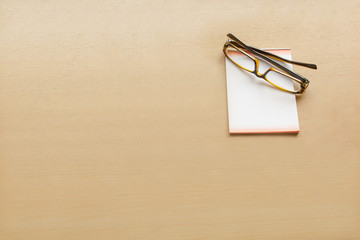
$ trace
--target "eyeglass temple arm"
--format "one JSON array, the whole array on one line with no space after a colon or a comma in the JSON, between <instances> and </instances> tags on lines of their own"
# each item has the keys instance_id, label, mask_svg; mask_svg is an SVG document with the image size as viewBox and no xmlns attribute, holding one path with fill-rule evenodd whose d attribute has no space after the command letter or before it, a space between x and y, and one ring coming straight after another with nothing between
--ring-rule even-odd
<instances>
[{"instance_id":1,"label":"eyeglass temple arm","mask_svg":"<svg viewBox=\"0 0 360 240\"><path fill-rule=\"evenodd\" d=\"M240 43L245 46L252 49L253 50L264 55L266 55L274 59L281 61L286 62L297 65L310 68L313 69L317 69L317 67L315 64L298 62L296 61L289 60L276 55L262 50L251 46L246 45L243 43L232 34L230 32L227 36L237 42Z\"/></svg>"},{"instance_id":2,"label":"eyeglass temple arm","mask_svg":"<svg viewBox=\"0 0 360 240\"><path fill-rule=\"evenodd\" d=\"M238 47L245 49L257 56L261 58L269 63L286 72L292 76L296 78L300 79L305 82L308 82L308 80L300 75L294 72L279 64L273 60L268 57L263 55L264 54L259 53L255 50L249 47L238 39L233 35L230 32L227 36L231 39L234 40Z\"/></svg>"},{"instance_id":3,"label":"eyeglass temple arm","mask_svg":"<svg viewBox=\"0 0 360 240\"><path fill-rule=\"evenodd\" d=\"M304 63L290 60L282 58L282 57L276 55L262 50L254 47L249 46L247 47L251 48L256 51L264 55L266 55L273 59L281 61L286 62L297 65L313 69L317 69L317 66L314 64L308 63Z\"/></svg>"}]
</instances>

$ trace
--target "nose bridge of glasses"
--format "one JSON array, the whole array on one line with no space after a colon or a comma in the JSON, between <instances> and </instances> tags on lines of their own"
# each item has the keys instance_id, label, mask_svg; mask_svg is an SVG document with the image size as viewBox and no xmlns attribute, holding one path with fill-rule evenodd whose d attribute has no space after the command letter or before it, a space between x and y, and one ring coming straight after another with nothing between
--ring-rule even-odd
<instances>
[{"instance_id":1,"label":"nose bridge of glasses","mask_svg":"<svg viewBox=\"0 0 360 240\"><path fill-rule=\"evenodd\" d=\"M264 78L264 77L266 74L264 73L262 73L264 74L260 73L259 69L260 63L258 59L256 58L254 58L255 68L254 72L253 72L257 77Z\"/></svg>"}]
</instances>

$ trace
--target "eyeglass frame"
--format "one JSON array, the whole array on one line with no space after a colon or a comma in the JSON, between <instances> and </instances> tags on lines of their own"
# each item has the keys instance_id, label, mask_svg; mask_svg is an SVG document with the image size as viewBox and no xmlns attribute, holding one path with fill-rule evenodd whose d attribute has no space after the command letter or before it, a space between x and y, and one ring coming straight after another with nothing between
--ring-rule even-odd
<instances>
[{"instance_id":1,"label":"eyeglass frame","mask_svg":"<svg viewBox=\"0 0 360 240\"><path fill-rule=\"evenodd\" d=\"M310 81L302 76L281 65L273 60L274 59L281 62L285 62L313 69L317 69L317 66L314 64L292 61L254 47L249 46L245 44L233 35L232 33L227 34L228 40L223 47L223 51L226 57L233 63L237 66L249 72L254 74L258 77L263 79L272 85L278 88L283 91L295 94L302 94L309 85ZM266 78L267 74L271 71L273 71L287 77L300 84L300 91L292 91L281 87L273 83ZM229 46L233 47L233 48L242 53L254 61L255 65L254 71L252 71L243 67L237 63L228 55L227 50ZM256 58L245 52L247 51L258 57L263 60L272 65L267 71L262 74L258 71L259 67L259 60Z\"/></svg>"}]
</instances>

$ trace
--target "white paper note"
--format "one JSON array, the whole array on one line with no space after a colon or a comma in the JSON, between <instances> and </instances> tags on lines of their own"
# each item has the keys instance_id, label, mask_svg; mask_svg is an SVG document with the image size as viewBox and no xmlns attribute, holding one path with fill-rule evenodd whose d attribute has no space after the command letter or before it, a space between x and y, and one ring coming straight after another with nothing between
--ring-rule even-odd
<instances>
[{"instance_id":1,"label":"white paper note","mask_svg":"<svg viewBox=\"0 0 360 240\"><path fill-rule=\"evenodd\" d=\"M240 133L299 133L299 126L296 101L295 95L277 89L273 87L263 79L258 78L253 74L239 68L226 58L226 73L227 89L228 111L229 131L231 134ZM287 59L291 59L291 49L269 49L268 51ZM260 61L260 73L264 72L270 67L267 63ZM292 65L285 65L287 68L292 69Z\"/></svg>"}]
</instances>

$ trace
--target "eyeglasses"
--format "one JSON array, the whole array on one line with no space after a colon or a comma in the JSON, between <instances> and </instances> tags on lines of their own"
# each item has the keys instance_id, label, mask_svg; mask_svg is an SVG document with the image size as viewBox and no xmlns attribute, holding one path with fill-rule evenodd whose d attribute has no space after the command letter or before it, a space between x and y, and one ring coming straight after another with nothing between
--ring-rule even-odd
<instances>
[{"instance_id":1,"label":"eyeglasses","mask_svg":"<svg viewBox=\"0 0 360 240\"><path fill-rule=\"evenodd\" d=\"M296 73L281 64L289 63L313 69L317 69L316 64L303 63L289 60L257 48L246 45L230 33L226 36L230 39L224 44L223 51L226 57L237 66L249 72L254 74L258 77L263 79L278 89L295 94L302 94L309 85L309 80ZM271 66L263 73L259 73L259 66L260 64L259 59L267 63L264 64L268 64Z\"/></svg>"}]
</instances>

